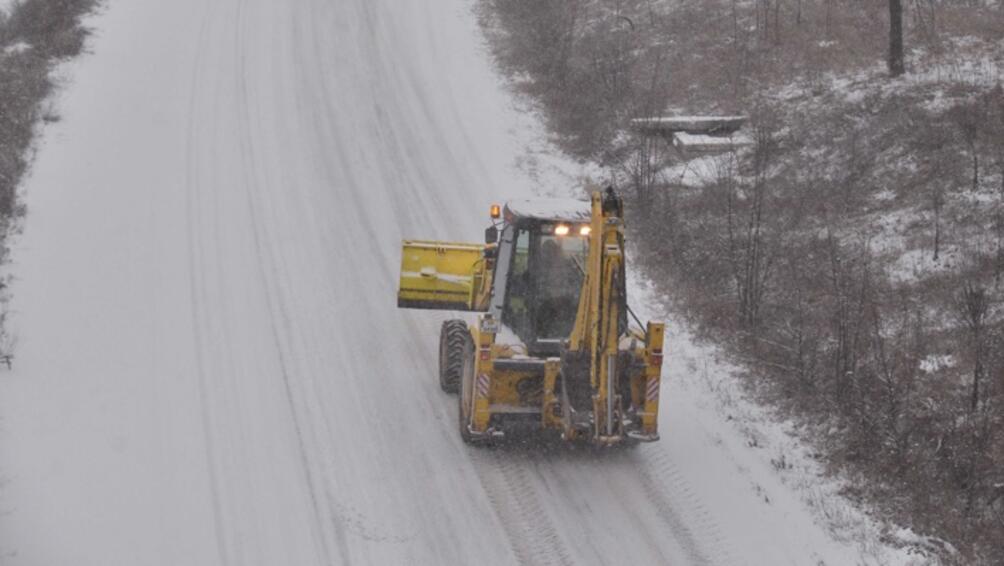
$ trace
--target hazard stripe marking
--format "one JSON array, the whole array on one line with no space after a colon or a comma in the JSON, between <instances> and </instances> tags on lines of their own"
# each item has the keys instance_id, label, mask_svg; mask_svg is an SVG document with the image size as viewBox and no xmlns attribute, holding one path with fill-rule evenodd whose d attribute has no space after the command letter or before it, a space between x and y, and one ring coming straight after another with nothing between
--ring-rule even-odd
<instances>
[{"instance_id":1,"label":"hazard stripe marking","mask_svg":"<svg viewBox=\"0 0 1004 566\"><path fill-rule=\"evenodd\" d=\"M646 393L646 400L650 401L654 401L658 400L659 396L660 383L658 379L653 379L648 382Z\"/></svg>"},{"instance_id":2,"label":"hazard stripe marking","mask_svg":"<svg viewBox=\"0 0 1004 566\"><path fill-rule=\"evenodd\" d=\"M477 381L477 392L480 397L488 397L489 391L489 386L490 382L487 374L479 374Z\"/></svg>"}]
</instances>

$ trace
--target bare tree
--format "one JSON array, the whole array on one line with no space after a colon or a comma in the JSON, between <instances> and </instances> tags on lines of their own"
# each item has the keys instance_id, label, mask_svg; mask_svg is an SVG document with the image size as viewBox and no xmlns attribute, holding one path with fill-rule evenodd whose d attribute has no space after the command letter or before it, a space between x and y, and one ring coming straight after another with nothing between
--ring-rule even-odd
<instances>
[{"instance_id":1,"label":"bare tree","mask_svg":"<svg viewBox=\"0 0 1004 566\"><path fill-rule=\"evenodd\" d=\"M980 153L979 148L982 131L986 126L987 113L985 104L978 100L954 106L949 112L949 116L956 127L959 135L969 154L971 166L971 186L974 191L978 190L980 177Z\"/></svg>"},{"instance_id":2,"label":"bare tree","mask_svg":"<svg viewBox=\"0 0 1004 566\"><path fill-rule=\"evenodd\" d=\"M994 224L996 244L996 251L994 265L995 286L999 287L1004 269L1004 88L999 84L987 94L987 109L988 119L984 122L987 131L986 138L990 140L992 156L1000 178L998 186L994 215Z\"/></svg>"},{"instance_id":3,"label":"bare tree","mask_svg":"<svg viewBox=\"0 0 1004 566\"><path fill-rule=\"evenodd\" d=\"M889 32L888 70L891 77L897 77L905 73L903 30L903 7L902 0L889 0L890 27Z\"/></svg>"},{"instance_id":4,"label":"bare tree","mask_svg":"<svg viewBox=\"0 0 1004 566\"><path fill-rule=\"evenodd\" d=\"M970 393L970 411L974 411L978 408L980 400L980 387L985 373L987 322L987 317L990 307L990 298L986 288L971 281L966 281L956 300L957 315L968 331L968 344L972 358L972 383Z\"/></svg>"},{"instance_id":5,"label":"bare tree","mask_svg":"<svg viewBox=\"0 0 1004 566\"><path fill-rule=\"evenodd\" d=\"M640 133L631 136L626 158L619 164L619 168L628 176L634 188L638 204L638 211L643 214L650 213L653 195L660 178L660 171L664 164L665 142L658 136Z\"/></svg>"},{"instance_id":6,"label":"bare tree","mask_svg":"<svg viewBox=\"0 0 1004 566\"><path fill-rule=\"evenodd\" d=\"M853 387L869 329L866 322L873 298L873 286L870 259L865 245L851 252L841 243L831 230L826 242L830 265L829 274L830 331L834 344L831 351L831 371L837 399L846 405L850 400L848 394ZM853 411L854 407L845 407Z\"/></svg>"},{"instance_id":7,"label":"bare tree","mask_svg":"<svg viewBox=\"0 0 1004 566\"><path fill-rule=\"evenodd\" d=\"M736 294L738 319L741 327L749 329L756 326L761 306L773 268L777 250L769 246L768 201L771 192L770 169L775 158L776 145L774 128L768 120L753 126L754 144L752 159L752 182L747 186L743 186L734 179L727 179L727 232L730 261Z\"/></svg>"},{"instance_id":8,"label":"bare tree","mask_svg":"<svg viewBox=\"0 0 1004 566\"><path fill-rule=\"evenodd\" d=\"M941 219L943 207L945 202L943 185L937 181L931 184L929 192L930 203L932 208L934 229L933 258L936 262L939 258L941 239Z\"/></svg>"}]
</instances>

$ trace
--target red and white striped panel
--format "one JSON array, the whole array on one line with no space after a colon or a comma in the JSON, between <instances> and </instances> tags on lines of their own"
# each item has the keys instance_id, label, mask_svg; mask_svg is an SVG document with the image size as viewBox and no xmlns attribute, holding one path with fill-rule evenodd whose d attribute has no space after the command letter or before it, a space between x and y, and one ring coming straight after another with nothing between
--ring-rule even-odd
<instances>
[{"instance_id":1,"label":"red and white striped panel","mask_svg":"<svg viewBox=\"0 0 1004 566\"><path fill-rule=\"evenodd\" d=\"M646 401L658 401L659 397L660 385L660 379L656 378L653 378L648 381L646 391Z\"/></svg>"},{"instance_id":2,"label":"red and white striped panel","mask_svg":"<svg viewBox=\"0 0 1004 566\"><path fill-rule=\"evenodd\" d=\"M483 373L478 375L477 380L476 387L477 393L479 397L488 397L489 393L489 387L490 383L489 376Z\"/></svg>"}]
</instances>

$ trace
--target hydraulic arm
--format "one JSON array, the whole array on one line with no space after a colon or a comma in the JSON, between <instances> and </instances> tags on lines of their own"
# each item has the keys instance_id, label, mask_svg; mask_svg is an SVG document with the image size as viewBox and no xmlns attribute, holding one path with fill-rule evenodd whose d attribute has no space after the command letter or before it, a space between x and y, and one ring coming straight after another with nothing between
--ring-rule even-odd
<instances>
[{"instance_id":1,"label":"hydraulic arm","mask_svg":"<svg viewBox=\"0 0 1004 566\"><path fill-rule=\"evenodd\" d=\"M621 439L623 431L621 415L623 401L618 393L619 338L621 333L621 320L625 313L620 311L627 307L623 295L624 253L623 206L621 201L609 187L604 195L594 191L591 201L590 243L576 319L569 342L569 352L580 358L584 355L588 360L589 381L593 392L593 439L600 443L612 443Z\"/></svg>"}]
</instances>

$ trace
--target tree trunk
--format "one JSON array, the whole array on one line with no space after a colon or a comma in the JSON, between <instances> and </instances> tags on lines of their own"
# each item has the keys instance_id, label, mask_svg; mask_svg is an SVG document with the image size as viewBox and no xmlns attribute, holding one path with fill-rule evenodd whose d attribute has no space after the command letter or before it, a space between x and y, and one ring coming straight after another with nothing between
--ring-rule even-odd
<instances>
[{"instance_id":1,"label":"tree trunk","mask_svg":"<svg viewBox=\"0 0 1004 566\"><path fill-rule=\"evenodd\" d=\"M935 226L934 249L933 260L936 261L939 259L941 233L940 224L940 216L941 208L939 203L935 209Z\"/></svg>"},{"instance_id":2,"label":"tree trunk","mask_svg":"<svg viewBox=\"0 0 1004 566\"><path fill-rule=\"evenodd\" d=\"M898 77L904 73L903 18L903 9L902 0L889 0L890 24L889 50L888 59L888 69L891 77Z\"/></svg>"}]
</instances>

